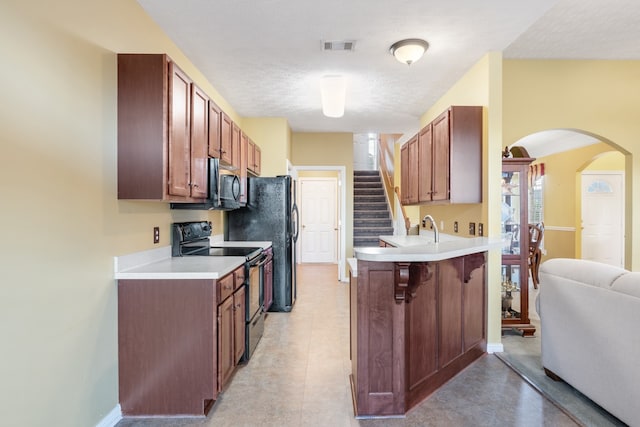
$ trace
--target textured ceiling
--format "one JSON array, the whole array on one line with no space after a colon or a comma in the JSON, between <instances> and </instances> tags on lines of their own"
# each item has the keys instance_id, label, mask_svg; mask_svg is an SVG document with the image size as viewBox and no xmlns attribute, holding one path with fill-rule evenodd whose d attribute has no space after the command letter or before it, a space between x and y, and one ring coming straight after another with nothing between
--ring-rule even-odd
<instances>
[{"instance_id":1,"label":"textured ceiling","mask_svg":"<svg viewBox=\"0 0 640 427\"><path fill-rule=\"evenodd\" d=\"M451 0L446 2L430 0L373 1L369 0L326 0L319 2L295 0L185 0L138 0L141 5L239 114L246 117L286 117L293 131L338 132L414 133L418 130L420 116L488 51L502 51L507 58L571 58L640 59L640 0L548 0L526 1L502 0ZM347 76L347 97L344 117L336 119L326 118L321 113L319 82L322 75L341 74ZM397 62L388 52L390 44L405 38L422 38L430 42L430 48L421 60L409 66ZM321 50L321 40L356 40L354 52L329 52Z\"/></svg>"}]
</instances>

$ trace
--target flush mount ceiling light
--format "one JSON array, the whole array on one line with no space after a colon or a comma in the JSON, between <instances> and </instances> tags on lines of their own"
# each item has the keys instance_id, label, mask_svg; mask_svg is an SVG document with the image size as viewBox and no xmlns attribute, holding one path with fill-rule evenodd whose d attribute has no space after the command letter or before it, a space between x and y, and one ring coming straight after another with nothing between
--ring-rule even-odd
<instances>
[{"instance_id":1,"label":"flush mount ceiling light","mask_svg":"<svg viewBox=\"0 0 640 427\"><path fill-rule=\"evenodd\" d=\"M420 59L429 47L429 44L425 41L421 39L406 39L394 43L390 48L390 53L399 61L408 65L410 65Z\"/></svg>"},{"instance_id":2,"label":"flush mount ceiling light","mask_svg":"<svg viewBox=\"0 0 640 427\"><path fill-rule=\"evenodd\" d=\"M344 115L346 84L346 80L344 76L336 75L328 75L321 78L321 98L323 114L328 117L338 118Z\"/></svg>"}]
</instances>

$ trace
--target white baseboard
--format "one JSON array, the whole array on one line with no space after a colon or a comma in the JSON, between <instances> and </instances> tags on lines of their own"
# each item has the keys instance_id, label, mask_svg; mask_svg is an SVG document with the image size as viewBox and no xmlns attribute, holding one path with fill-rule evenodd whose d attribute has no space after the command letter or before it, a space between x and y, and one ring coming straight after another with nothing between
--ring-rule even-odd
<instances>
[{"instance_id":1,"label":"white baseboard","mask_svg":"<svg viewBox=\"0 0 640 427\"><path fill-rule=\"evenodd\" d=\"M122 413L120 404L118 404L95 426L98 427L114 427L122 418Z\"/></svg>"},{"instance_id":2,"label":"white baseboard","mask_svg":"<svg viewBox=\"0 0 640 427\"><path fill-rule=\"evenodd\" d=\"M502 343L488 343L487 346L487 353L497 353L504 352L504 347Z\"/></svg>"}]
</instances>

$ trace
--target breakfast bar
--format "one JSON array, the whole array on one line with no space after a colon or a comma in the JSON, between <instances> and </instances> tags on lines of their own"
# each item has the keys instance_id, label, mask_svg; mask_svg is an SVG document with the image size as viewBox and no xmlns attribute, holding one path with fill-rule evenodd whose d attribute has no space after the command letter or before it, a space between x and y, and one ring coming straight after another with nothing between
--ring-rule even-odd
<instances>
[{"instance_id":1,"label":"breakfast bar","mask_svg":"<svg viewBox=\"0 0 640 427\"><path fill-rule=\"evenodd\" d=\"M486 252L495 246L488 238L462 238L444 235L438 244L424 236L381 236L381 247L354 248L355 259L350 259L350 351L352 364L351 385L356 417L395 417L403 415L463 369L486 352Z\"/></svg>"}]
</instances>

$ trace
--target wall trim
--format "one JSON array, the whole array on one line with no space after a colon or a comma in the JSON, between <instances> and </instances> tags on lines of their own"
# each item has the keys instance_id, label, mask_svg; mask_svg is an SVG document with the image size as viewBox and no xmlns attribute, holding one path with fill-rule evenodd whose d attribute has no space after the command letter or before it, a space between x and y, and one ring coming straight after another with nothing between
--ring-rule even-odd
<instances>
[{"instance_id":1,"label":"wall trim","mask_svg":"<svg viewBox=\"0 0 640 427\"><path fill-rule=\"evenodd\" d=\"M577 228L573 227L555 226L549 226L545 224L544 227L545 231L547 230L558 231L575 232Z\"/></svg>"},{"instance_id":2,"label":"wall trim","mask_svg":"<svg viewBox=\"0 0 640 427\"><path fill-rule=\"evenodd\" d=\"M121 405L117 404L95 427L115 427L118 422L122 420L122 416Z\"/></svg>"},{"instance_id":3,"label":"wall trim","mask_svg":"<svg viewBox=\"0 0 640 427\"><path fill-rule=\"evenodd\" d=\"M499 353L504 352L504 347L502 343L488 343L487 346L487 353L491 354L494 353Z\"/></svg>"}]
</instances>

